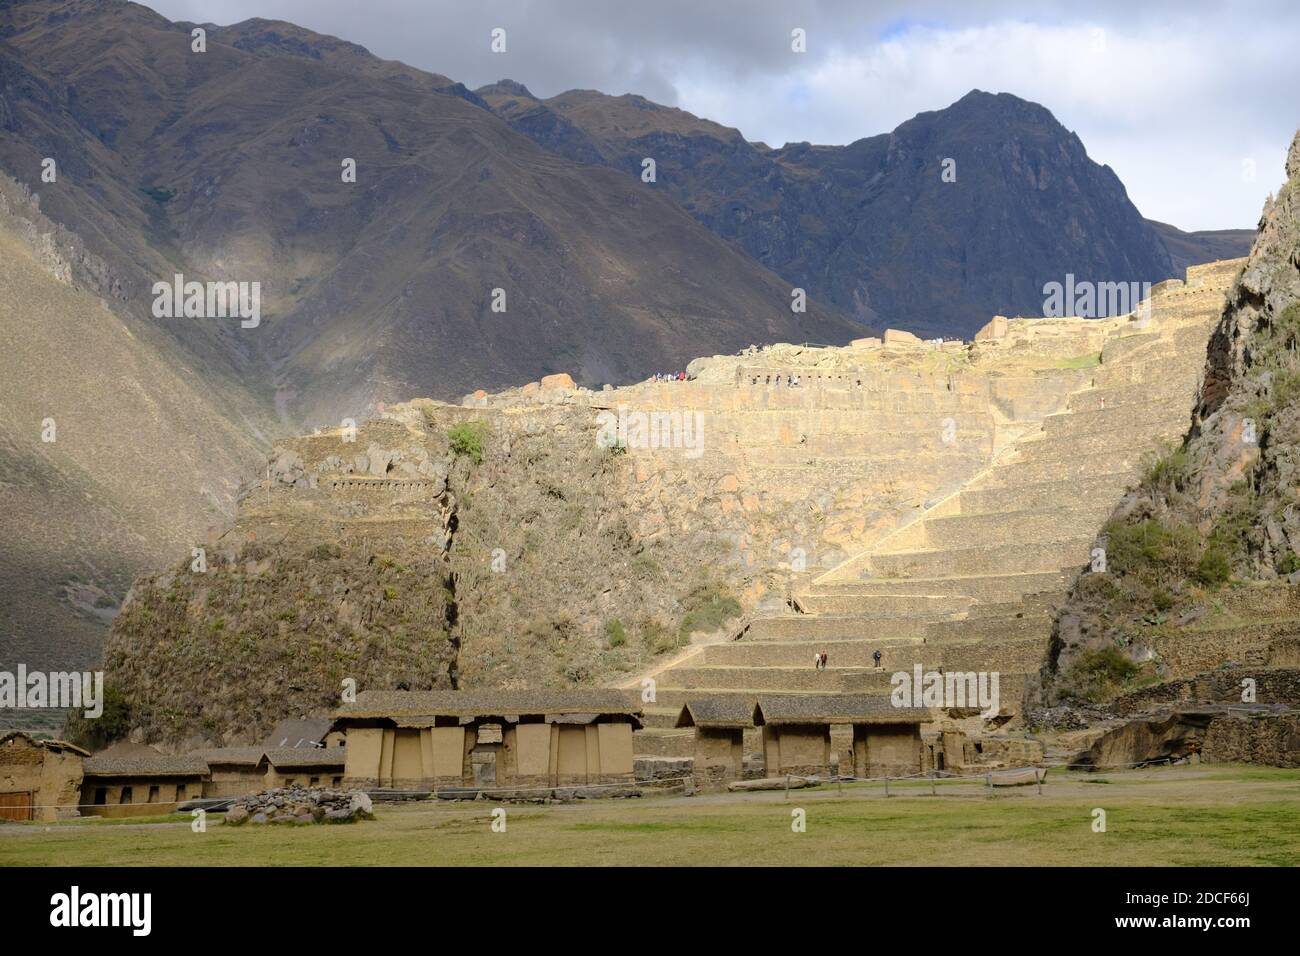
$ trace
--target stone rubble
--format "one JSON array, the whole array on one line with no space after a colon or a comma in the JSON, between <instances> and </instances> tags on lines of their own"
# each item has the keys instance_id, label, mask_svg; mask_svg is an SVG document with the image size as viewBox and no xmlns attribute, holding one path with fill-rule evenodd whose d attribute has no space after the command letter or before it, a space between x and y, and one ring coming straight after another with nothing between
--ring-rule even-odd
<instances>
[{"instance_id":1,"label":"stone rubble","mask_svg":"<svg viewBox=\"0 0 1300 956\"><path fill-rule=\"evenodd\" d=\"M280 823L306 824L315 823L349 823L359 820L373 819L373 806L370 797L363 792L317 788L292 787L273 789L237 799L225 816L225 825Z\"/></svg>"}]
</instances>

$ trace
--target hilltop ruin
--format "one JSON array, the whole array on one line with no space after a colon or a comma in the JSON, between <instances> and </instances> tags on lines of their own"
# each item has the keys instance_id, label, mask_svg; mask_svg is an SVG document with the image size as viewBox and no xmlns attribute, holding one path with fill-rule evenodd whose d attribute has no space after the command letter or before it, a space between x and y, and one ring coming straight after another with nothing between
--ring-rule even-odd
<instances>
[{"instance_id":1,"label":"hilltop ruin","mask_svg":"<svg viewBox=\"0 0 1300 956\"><path fill-rule=\"evenodd\" d=\"M424 399L389 406L370 422L280 441L262 480L246 486L235 526L203 543L207 570L195 572L189 559L172 571L139 581L106 649L109 683L129 699L141 737L234 743L286 715L331 708L345 677L372 690L634 684L649 674L657 685L640 746L647 753L673 753L671 724L691 696L781 692L888 693L890 672L913 667L1002 671L1003 720L1034 700L1055 604L1089 560L1098 529L1153 450L1184 435L1204 364L1206 343L1241 260L1199 266L1155 288L1148 308L1110 319L993 319L973 342L925 342L897 332L840 348L776 345L692 361L686 379L586 390L562 374L497 394L473 393L458 406ZM699 449L599 440L610 412L699 416ZM829 654L825 670L808 666L815 651Z\"/></svg>"}]
</instances>

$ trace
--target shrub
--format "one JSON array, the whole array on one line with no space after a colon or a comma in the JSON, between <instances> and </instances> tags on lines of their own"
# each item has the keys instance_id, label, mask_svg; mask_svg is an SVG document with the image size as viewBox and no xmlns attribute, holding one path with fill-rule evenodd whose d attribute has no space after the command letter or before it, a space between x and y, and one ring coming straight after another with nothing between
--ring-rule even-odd
<instances>
[{"instance_id":1,"label":"shrub","mask_svg":"<svg viewBox=\"0 0 1300 956\"><path fill-rule=\"evenodd\" d=\"M640 630L641 639L646 648L653 654L661 654L680 645L676 634L657 620L650 619L642 623Z\"/></svg>"},{"instance_id":2,"label":"shrub","mask_svg":"<svg viewBox=\"0 0 1300 956\"><path fill-rule=\"evenodd\" d=\"M608 647L612 649L623 646L626 642L626 633L623 624L617 619L612 619L607 621L604 628Z\"/></svg>"},{"instance_id":3,"label":"shrub","mask_svg":"<svg viewBox=\"0 0 1300 956\"><path fill-rule=\"evenodd\" d=\"M1157 611L1163 612L1170 610L1174 604L1174 599L1172 594L1167 590L1163 588L1156 588L1152 595L1152 602Z\"/></svg>"},{"instance_id":4,"label":"shrub","mask_svg":"<svg viewBox=\"0 0 1300 956\"><path fill-rule=\"evenodd\" d=\"M1192 576L1194 580L1208 587L1218 587L1227 582L1231 575L1231 564L1227 556L1219 547L1212 545L1204 551L1193 572Z\"/></svg>"},{"instance_id":5,"label":"shrub","mask_svg":"<svg viewBox=\"0 0 1300 956\"><path fill-rule=\"evenodd\" d=\"M1197 560L1200 550L1200 536L1194 528L1180 523L1166 524L1157 519L1151 518L1130 524L1112 520L1105 529L1108 568L1119 575L1132 575L1158 583L1185 579Z\"/></svg>"},{"instance_id":6,"label":"shrub","mask_svg":"<svg viewBox=\"0 0 1300 956\"><path fill-rule=\"evenodd\" d=\"M694 589L682 602L685 612L678 629L680 636L684 638L697 631L715 631L729 620L740 615L741 609L739 602L732 596L724 591L711 585L703 585Z\"/></svg>"},{"instance_id":7,"label":"shrub","mask_svg":"<svg viewBox=\"0 0 1300 956\"><path fill-rule=\"evenodd\" d=\"M1096 682L1111 684L1121 684L1135 676L1141 668L1128 658L1117 647L1109 646L1100 650L1084 655L1081 661L1081 670Z\"/></svg>"},{"instance_id":8,"label":"shrub","mask_svg":"<svg viewBox=\"0 0 1300 956\"><path fill-rule=\"evenodd\" d=\"M132 724L130 707L125 697L114 688L105 687L103 694L103 713L97 718L86 718L83 710L70 711L66 719L63 734L69 741L92 751L96 751L129 734Z\"/></svg>"},{"instance_id":9,"label":"shrub","mask_svg":"<svg viewBox=\"0 0 1300 956\"><path fill-rule=\"evenodd\" d=\"M1187 486L1189 459L1185 449L1164 444L1161 450L1146 460L1143 484L1150 489L1165 493L1182 490Z\"/></svg>"},{"instance_id":10,"label":"shrub","mask_svg":"<svg viewBox=\"0 0 1300 956\"><path fill-rule=\"evenodd\" d=\"M485 423L480 421L469 421L452 426L448 431L448 437L451 450L457 457L469 457L476 465L482 463L487 433L487 427Z\"/></svg>"}]
</instances>

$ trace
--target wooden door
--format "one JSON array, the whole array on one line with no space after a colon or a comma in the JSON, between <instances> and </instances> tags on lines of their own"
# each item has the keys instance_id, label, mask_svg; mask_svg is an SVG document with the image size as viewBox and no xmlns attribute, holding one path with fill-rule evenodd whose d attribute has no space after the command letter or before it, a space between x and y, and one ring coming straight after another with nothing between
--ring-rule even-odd
<instances>
[{"instance_id":1,"label":"wooden door","mask_svg":"<svg viewBox=\"0 0 1300 956\"><path fill-rule=\"evenodd\" d=\"M21 792L0 793L0 819L5 819L19 821L31 821L34 817L34 795L32 791L24 791Z\"/></svg>"}]
</instances>

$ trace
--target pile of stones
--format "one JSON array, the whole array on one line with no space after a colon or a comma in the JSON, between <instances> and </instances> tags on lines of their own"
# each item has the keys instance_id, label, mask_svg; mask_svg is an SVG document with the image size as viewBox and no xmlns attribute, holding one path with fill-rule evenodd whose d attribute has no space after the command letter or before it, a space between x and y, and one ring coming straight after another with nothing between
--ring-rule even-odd
<instances>
[{"instance_id":1,"label":"pile of stones","mask_svg":"<svg viewBox=\"0 0 1300 956\"><path fill-rule=\"evenodd\" d=\"M314 788L291 787L273 789L238 799L227 812L225 818L225 825L260 824L274 823L278 824L349 823L359 820L373 819L372 801L365 792Z\"/></svg>"}]
</instances>

